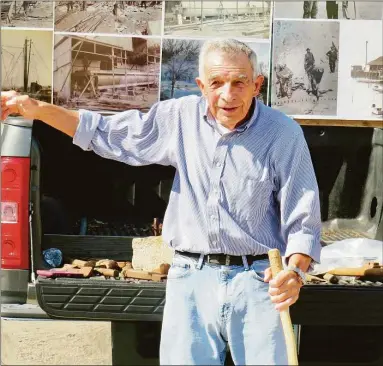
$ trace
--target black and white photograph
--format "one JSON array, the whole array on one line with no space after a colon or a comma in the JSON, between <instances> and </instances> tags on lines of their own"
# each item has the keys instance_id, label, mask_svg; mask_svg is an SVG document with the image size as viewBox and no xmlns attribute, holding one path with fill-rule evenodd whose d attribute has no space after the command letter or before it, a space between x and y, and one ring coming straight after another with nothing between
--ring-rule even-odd
<instances>
[{"instance_id":1,"label":"black and white photograph","mask_svg":"<svg viewBox=\"0 0 383 366\"><path fill-rule=\"evenodd\" d=\"M137 37L119 36L112 37L106 36L89 36L85 37L68 34L68 35L55 35L54 58L54 87L53 92L54 104L73 109L85 108L91 110L117 112L129 109L138 109L146 112L159 99L160 49L160 39L153 38L147 39Z\"/></svg>"},{"instance_id":2,"label":"black and white photograph","mask_svg":"<svg viewBox=\"0 0 383 366\"><path fill-rule=\"evenodd\" d=\"M205 40L197 39L164 39L162 47L161 82L161 90L160 99L165 100L173 98L178 98L189 95L201 95L200 91L194 79L199 75L198 64L198 60L200 49ZM268 89L269 61L270 49L270 42L246 42L256 52L258 59L258 72L264 76L265 80L258 98L261 101L267 105Z\"/></svg>"},{"instance_id":3,"label":"black and white photograph","mask_svg":"<svg viewBox=\"0 0 383 366\"><path fill-rule=\"evenodd\" d=\"M2 27L36 28L46 28L53 29L53 1L49 1L45 0L39 1L1 0L0 2L1 10L1 23Z\"/></svg>"},{"instance_id":4,"label":"black and white photograph","mask_svg":"<svg viewBox=\"0 0 383 366\"><path fill-rule=\"evenodd\" d=\"M337 1L312 0L308 1L274 1L274 19L288 18L299 19L316 19L363 20L379 20L383 19L383 3L379 1L368 2L366 1Z\"/></svg>"},{"instance_id":5,"label":"black and white photograph","mask_svg":"<svg viewBox=\"0 0 383 366\"><path fill-rule=\"evenodd\" d=\"M1 29L1 83L2 91L15 90L22 94L26 94L36 99L51 103L52 101L52 52L53 32L41 30L29 30Z\"/></svg>"},{"instance_id":6,"label":"black and white photograph","mask_svg":"<svg viewBox=\"0 0 383 366\"><path fill-rule=\"evenodd\" d=\"M348 23L341 25L340 32L340 41L342 49L339 60L339 84L338 107L338 115L343 118L352 119L383 119L382 107L383 101L383 38L382 34L383 25L383 21L357 21L352 24Z\"/></svg>"},{"instance_id":7,"label":"black and white photograph","mask_svg":"<svg viewBox=\"0 0 383 366\"><path fill-rule=\"evenodd\" d=\"M274 22L274 36L273 40L271 105L289 115L337 116L338 67L339 53L343 51L339 48L339 22L317 21L287 21L279 20Z\"/></svg>"},{"instance_id":8,"label":"black and white photograph","mask_svg":"<svg viewBox=\"0 0 383 366\"><path fill-rule=\"evenodd\" d=\"M65 32L90 33L105 33L139 35L161 35L162 27L162 13L163 1L56 1L55 6L55 30Z\"/></svg>"},{"instance_id":9,"label":"black and white photograph","mask_svg":"<svg viewBox=\"0 0 383 366\"><path fill-rule=\"evenodd\" d=\"M165 35L188 37L209 37L213 36L228 37L250 37L258 39L269 39L270 35L270 29L272 5L271 1L217 1L195 0L190 0L186 1L165 1L165 20L164 31Z\"/></svg>"}]
</instances>

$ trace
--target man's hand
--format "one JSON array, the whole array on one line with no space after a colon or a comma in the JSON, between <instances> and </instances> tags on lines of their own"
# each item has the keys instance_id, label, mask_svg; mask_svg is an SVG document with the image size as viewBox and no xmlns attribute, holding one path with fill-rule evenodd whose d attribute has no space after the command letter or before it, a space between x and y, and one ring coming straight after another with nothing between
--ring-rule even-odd
<instances>
[{"instance_id":1,"label":"man's hand","mask_svg":"<svg viewBox=\"0 0 383 366\"><path fill-rule=\"evenodd\" d=\"M10 114L20 114L25 118L31 120L38 120L42 121L58 130L63 132L72 137L73 137L77 129L79 122L79 112L65 109L65 108L41 101L30 98L28 95L21 95L14 91L9 91L5 92L1 92L1 120L5 120Z\"/></svg>"},{"instance_id":2,"label":"man's hand","mask_svg":"<svg viewBox=\"0 0 383 366\"><path fill-rule=\"evenodd\" d=\"M297 301L299 297L300 289L303 284L298 274L293 271L284 270L277 274L276 279L272 279L271 267L265 270L265 282L269 282L269 292L272 302L277 305L275 306L276 310L281 311L285 310ZM289 265L300 268L303 272L307 272L308 269L312 260L310 256L300 253L294 253L287 260Z\"/></svg>"},{"instance_id":3,"label":"man's hand","mask_svg":"<svg viewBox=\"0 0 383 366\"><path fill-rule=\"evenodd\" d=\"M285 310L297 301L299 297L300 289L302 287L302 283L299 278L296 272L284 270L278 273L275 279L272 279L271 267L265 270L265 282L269 282L269 293L271 300L275 304L275 309L279 311Z\"/></svg>"},{"instance_id":4,"label":"man's hand","mask_svg":"<svg viewBox=\"0 0 383 366\"><path fill-rule=\"evenodd\" d=\"M27 95L21 95L14 91L8 91L6 92L1 92L1 120L5 120L10 114L17 114L21 115L27 119L37 119L37 113L39 102L31 98Z\"/></svg>"}]
</instances>

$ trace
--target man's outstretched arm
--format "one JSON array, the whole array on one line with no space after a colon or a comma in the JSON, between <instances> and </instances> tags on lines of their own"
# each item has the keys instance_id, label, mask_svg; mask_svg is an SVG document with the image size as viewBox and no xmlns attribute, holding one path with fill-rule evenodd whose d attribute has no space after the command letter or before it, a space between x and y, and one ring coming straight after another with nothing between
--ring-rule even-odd
<instances>
[{"instance_id":1,"label":"man's outstretched arm","mask_svg":"<svg viewBox=\"0 0 383 366\"><path fill-rule=\"evenodd\" d=\"M73 143L86 151L93 151L102 157L123 162L130 165L139 166L153 164L169 165L176 166L173 150L174 140L177 136L178 107L176 102L171 100L155 103L146 114L133 109L105 117L98 113L85 110L74 111L32 99L25 95L20 95L15 92L1 92L2 108L2 117L3 121L9 114L21 114L24 118L40 120L73 138Z\"/></svg>"},{"instance_id":2,"label":"man's outstretched arm","mask_svg":"<svg viewBox=\"0 0 383 366\"><path fill-rule=\"evenodd\" d=\"M1 119L4 120L11 114L21 114L24 118L33 120L34 119L42 121L56 129L72 137L75 135L79 121L79 112L70 110L44 102L33 99L26 95L20 95L14 91L7 92L1 92Z\"/></svg>"}]
</instances>

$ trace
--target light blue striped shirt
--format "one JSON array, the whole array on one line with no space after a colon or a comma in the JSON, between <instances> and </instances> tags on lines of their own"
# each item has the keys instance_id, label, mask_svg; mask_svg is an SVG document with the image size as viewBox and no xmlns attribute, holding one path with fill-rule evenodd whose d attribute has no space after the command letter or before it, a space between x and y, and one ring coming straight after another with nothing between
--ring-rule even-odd
<instances>
[{"instance_id":1,"label":"light blue striped shirt","mask_svg":"<svg viewBox=\"0 0 383 366\"><path fill-rule=\"evenodd\" d=\"M302 253L311 256L315 262L319 262L321 246L320 241L321 220L318 189L310 155L301 127L289 117L257 101L255 110L249 121L232 132L224 133L218 129L216 122L208 111L204 97L189 96L156 103L147 113L131 110L106 117L94 112L80 110L80 120L73 142L85 150L91 150L101 156L135 166L154 164L169 165L177 168L163 225L163 239L177 250L199 253L222 253L234 255L265 254L271 248L277 248L287 257L294 253Z\"/></svg>"}]
</instances>

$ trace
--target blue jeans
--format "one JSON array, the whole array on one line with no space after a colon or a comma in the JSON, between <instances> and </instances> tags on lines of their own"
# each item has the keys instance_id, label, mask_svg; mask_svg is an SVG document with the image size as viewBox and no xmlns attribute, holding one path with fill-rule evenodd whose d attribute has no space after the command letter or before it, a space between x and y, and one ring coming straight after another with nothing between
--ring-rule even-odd
<instances>
[{"instance_id":1,"label":"blue jeans","mask_svg":"<svg viewBox=\"0 0 383 366\"><path fill-rule=\"evenodd\" d=\"M256 261L249 267L245 261L244 266L225 266L205 263L201 265L201 261L187 257L175 255L173 262L168 274L168 278L160 348L160 365L223 365L228 345L235 365L287 365L287 354L279 314L274 308L268 293L268 284L263 281L264 271L269 265L269 260Z\"/></svg>"}]
</instances>

